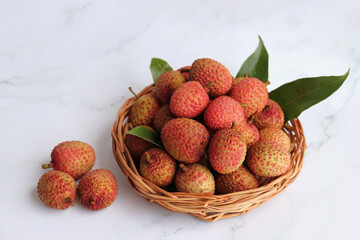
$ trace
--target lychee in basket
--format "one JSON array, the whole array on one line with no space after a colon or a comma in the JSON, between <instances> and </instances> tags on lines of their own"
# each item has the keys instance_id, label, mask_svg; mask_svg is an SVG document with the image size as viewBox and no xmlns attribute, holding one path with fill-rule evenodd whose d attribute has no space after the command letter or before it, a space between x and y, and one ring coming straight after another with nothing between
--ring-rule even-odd
<instances>
[{"instance_id":1,"label":"lychee in basket","mask_svg":"<svg viewBox=\"0 0 360 240\"><path fill-rule=\"evenodd\" d=\"M167 191L148 181L140 175L124 141L126 133L129 129L128 118L129 112L137 98L133 97L125 102L119 110L112 130L113 148L113 153L116 161L132 187L136 192L145 198L150 202L154 202L167 209L176 212L187 213L206 221L212 221L239 216L268 201L280 193L296 179L302 167L306 145L304 133L300 120L296 118L285 123L283 129L290 138L292 144L291 157L291 166L286 173L276 178L260 178L260 187L255 189L220 195L212 195ZM139 97L153 91L154 83L141 91L137 96Z\"/></svg>"}]
</instances>

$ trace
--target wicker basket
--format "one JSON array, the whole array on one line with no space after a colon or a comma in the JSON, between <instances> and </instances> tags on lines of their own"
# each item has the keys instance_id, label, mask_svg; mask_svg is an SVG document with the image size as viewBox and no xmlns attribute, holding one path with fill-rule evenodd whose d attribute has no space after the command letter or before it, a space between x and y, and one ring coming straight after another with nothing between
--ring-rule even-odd
<instances>
[{"instance_id":1,"label":"wicker basket","mask_svg":"<svg viewBox=\"0 0 360 240\"><path fill-rule=\"evenodd\" d=\"M270 179L268 178L260 179L261 187L255 189L221 195L211 195L176 192L169 192L153 184L140 176L137 170L129 152L124 142L125 135L128 129L127 117L131 108L135 101L135 97L127 100L122 106L118 112L116 120L112 130L113 146L113 154L119 166L136 192L145 198L150 202L154 202L167 209L176 212L188 213L196 217L206 221L215 221L221 219L229 218L241 215L268 201L281 192L296 179L302 167L306 144L303 130L300 121L296 119L286 123L283 130L290 136L293 148L291 152L291 156L292 160L291 167L285 174L279 177ZM154 85L150 85L141 91L138 95L139 97L154 90Z\"/></svg>"}]
</instances>

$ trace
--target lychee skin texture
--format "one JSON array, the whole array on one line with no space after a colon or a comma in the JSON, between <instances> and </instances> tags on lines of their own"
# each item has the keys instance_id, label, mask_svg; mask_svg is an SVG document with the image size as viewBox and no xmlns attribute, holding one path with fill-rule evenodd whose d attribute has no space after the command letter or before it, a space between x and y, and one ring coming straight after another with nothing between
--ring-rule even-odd
<instances>
[{"instance_id":1,"label":"lychee skin texture","mask_svg":"<svg viewBox=\"0 0 360 240\"><path fill-rule=\"evenodd\" d=\"M244 121L234 125L236 126L232 127L242 135L247 146L248 149L251 145L252 145L260 140L260 136L259 131L256 127L256 126L250 123L246 120L242 120Z\"/></svg>"},{"instance_id":2,"label":"lychee skin texture","mask_svg":"<svg viewBox=\"0 0 360 240\"><path fill-rule=\"evenodd\" d=\"M170 108L172 113L177 117L194 118L198 116L204 111L207 106L209 102L209 97L205 90L199 82L193 81L189 81L176 90L171 97L170 104Z\"/></svg>"},{"instance_id":3,"label":"lychee skin texture","mask_svg":"<svg viewBox=\"0 0 360 240\"><path fill-rule=\"evenodd\" d=\"M270 99L268 99L267 103L263 110L255 116L254 121L255 125L259 128L271 127L275 127L280 129L283 127L284 123L284 114L279 104L274 101Z\"/></svg>"},{"instance_id":4,"label":"lychee skin texture","mask_svg":"<svg viewBox=\"0 0 360 240\"><path fill-rule=\"evenodd\" d=\"M265 106L267 102L268 98L268 92L265 83L264 83L258 79L254 78L247 78L242 80L233 87L230 93L230 96L242 104L244 111L245 118L249 117L253 114L262 110Z\"/></svg>"},{"instance_id":5,"label":"lychee skin texture","mask_svg":"<svg viewBox=\"0 0 360 240\"><path fill-rule=\"evenodd\" d=\"M54 170L49 171L43 174L38 183L37 188L38 195L41 201L47 206L51 208L58 209L66 209L70 206L73 206L76 195L76 183L74 179L67 173L60 171Z\"/></svg>"},{"instance_id":6,"label":"lychee skin texture","mask_svg":"<svg viewBox=\"0 0 360 240\"><path fill-rule=\"evenodd\" d=\"M232 127L233 123L238 123L244 120L244 111L240 104L232 98L227 96L221 96L211 101L211 102L206 109L204 113L204 121L207 127L213 130L228 129Z\"/></svg>"},{"instance_id":7,"label":"lychee skin texture","mask_svg":"<svg viewBox=\"0 0 360 240\"><path fill-rule=\"evenodd\" d=\"M130 134L126 134L125 141L125 143L129 150L132 157L135 162L139 162L140 158L143 153L144 152L150 148L154 147L155 145L150 142L143 139L134 135ZM149 129L154 131L151 127L145 126L146 127Z\"/></svg>"},{"instance_id":8,"label":"lychee skin texture","mask_svg":"<svg viewBox=\"0 0 360 240\"><path fill-rule=\"evenodd\" d=\"M158 186L165 187L172 183L175 175L177 166L175 160L165 151L161 149L157 148L153 148L146 151L142 156L140 162L140 167L139 169L141 176Z\"/></svg>"},{"instance_id":9,"label":"lychee skin texture","mask_svg":"<svg viewBox=\"0 0 360 240\"><path fill-rule=\"evenodd\" d=\"M259 187L259 183L257 179L247 168L242 165L239 168L232 172L228 174L220 174L216 175L216 189L218 193L223 194L237 192L245 190L254 189L258 187Z\"/></svg>"},{"instance_id":10,"label":"lychee skin texture","mask_svg":"<svg viewBox=\"0 0 360 240\"><path fill-rule=\"evenodd\" d=\"M189 71L191 68L191 66L185 66L180 68L176 71L178 71L181 72L185 78L187 82L188 80L189 82Z\"/></svg>"},{"instance_id":11,"label":"lychee skin texture","mask_svg":"<svg viewBox=\"0 0 360 240\"><path fill-rule=\"evenodd\" d=\"M150 93L142 96L136 100L136 101L133 105L129 115L129 121L132 123L133 127L140 126L152 126L152 121L155 114L162 106L162 104L154 92Z\"/></svg>"},{"instance_id":12,"label":"lychee skin texture","mask_svg":"<svg viewBox=\"0 0 360 240\"><path fill-rule=\"evenodd\" d=\"M256 143L249 148L246 158L247 163L252 172L257 175L263 177L275 177L279 176L283 174L288 170L290 166L291 160L290 154L287 149L283 148L282 146L273 142L265 142L261 141Z\"/></svg>"},{"instance_id":13,"label":"lychee skin texture","mask_svg":"<svg viewBox=\"0 0 360 240\"><path fill-rule=\"evenodd\" d=\"M215 181L213 176L209 169L202 165L195 163L197 164L184 165L180 164L175 177L175 185L178 192L198 193L209 194L215 194Z\"/></svg>"},{"instance_id":14,"label":"lychee skin texture","mask_svg":"<svg viewBox=\"0 0 360 240\"><path fill-rule=\"evenodd\" d=\"M282 146L289 151L290 151L291 143L290 139L286 133L282 130L278 128L274 127L269 127L261 129L260 130L260 141L264 141L273 142Z\"/></svg>"},{"instance_id":15,"label":"lychee skin texture","mask_svg":"<svg viewBox=\"0 0 360 240\"><path fill-rule=\"evenodd\" d=\"M91 210L97 211L103 209L107 207L113 203L117 196L118 190L118 184L115 177L109 170L101 169L97 169L90 172L83 177L81 179L79 183L78 190L78 196L83 206Z\"/></svg>"},{"instance_id":16,"label":"lychee skin texture","mask_svg":"<svg viewBox=\"0 0 360 240\"><path fill-rule=\"evenodd\" d=\"M210 98L214 99L215 98L224 95L229 92L232 86L233 78L231 74L227 68L220 63L214 60L207 58L202 58L194 61L190 70L189 75L190 81L197 81L201 83L205 87L209 86L209 92Z\"/></svg>"},{"instance_id":17,"label":"lychee skin texture","mask_svg":"<svg viewBox=\"0 0 360 240\"><path fill-rule=\"evenodd\" d=\"M160 133L163 126L169 121L175 118L172 113L170 109L169 105L165 105L158 111L157 111L154 117L153 122L154 128Z\"/></svg>"},{"instance_id":18,"label":"lychee skin texture","mask_svg":"<svg viewBox=\"0 0 360 240\"><path fill-rule=\"evenodd\" d=\"M245 144L243 138L240 133L233 129L228 129L224 130L221 130L215 133L210 142L209 147L209 159L213 169L219 173L224 174L230 173L236 170L242 164L245 159L247 149Z\"/></svg>"},{"instance_id":19,"label":"lychee skin texture","mask_svg":"<svg viewBox=\"0 0 360 240\"><path fill-rule=\"evenodd\" d=\"M52 150L51 157L51 161L50 165L43 164L43 168L48 168L48 167L61 171L65 172L69 174L76 180L80 178L91 170L94 165L95 161L95 152L93 148L89 144L79 141L66 141L59 144Z\"/></svg>"},{"instance_id":20,"label":"lychee skin texture","mask_svg":"<svg viewBox=\"0 0 360 240\"><path fill-rule=\"evenodd\" d=\"M204 153L210 138L210 134L204 125L192 119L184 118L176 118L166 123L162 129L161 134L161 139L166 150L172 157L181 162L188 164L197 162Z\"/></svg>"},{"instance_id":21,"label":"lychee skin texture","mask_svg":"<svg viewBox=\"0 0 360 240\"><path fill-rule=\"evenodd\" d=\"M157 96L164 104L168 104L172 95L176 89L180 87L184 84L186 80L183 74L182 74L178 71L168 71L159 76L159 77L156 82L155 87L155 91Z\"/></svg>"}]
</instances>

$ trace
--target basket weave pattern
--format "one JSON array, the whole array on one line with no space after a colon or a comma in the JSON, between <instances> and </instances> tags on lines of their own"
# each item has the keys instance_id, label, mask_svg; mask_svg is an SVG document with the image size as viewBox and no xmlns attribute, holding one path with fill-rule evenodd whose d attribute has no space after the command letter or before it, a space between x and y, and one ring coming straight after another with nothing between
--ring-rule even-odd
<instances>
[{"instance_id":1,"label":"basket weave pattern","mask_svg":"<svg viewBox=\"0 0 360 240\"><path fill-rule=\"evenodd\" d=\"M221 219L229 218L241 215L268 201L281 192L296 179L302 167L304 155L306 147L306 143L301 123L298 119L286 122L283 129L289 135L292 145L291 158L292 160L290 169L283 175L277 178L264 178L260 179L261 188L220 195L210 195L189 193L177 192L168 192L145 179L141 177L124 142L125 136L129 128L127 118L132 106L137 99L134 97L127 100L118 111L116 120L112 130L113 148L113 153L117 163L127 178L130 184L136 192L145 198L150 202L154 202L167 209L176 212L187 213L206 221L215 221ZM138 97L150 92L154 89L154 83L141 91L138 95Z\"/></svg>"}]
</instances>

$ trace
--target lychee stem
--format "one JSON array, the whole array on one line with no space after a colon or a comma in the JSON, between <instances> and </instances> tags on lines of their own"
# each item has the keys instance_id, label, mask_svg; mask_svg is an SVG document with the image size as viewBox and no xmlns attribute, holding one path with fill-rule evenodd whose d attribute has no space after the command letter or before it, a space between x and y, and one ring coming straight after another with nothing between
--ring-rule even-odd
<instances>
[{"instance_id":1,"label":"lychee stem","mask_svg":"<svg viewBox=\"0 0 360 240\"><path fill-rule=\"evenodd\" d=\"M244 78L249 78L250 76L248 74L244 74Z\"/></svg>"},{"instance_id":2,"label":"lychee stem","mask_svg":"<svg viewBox=\"0 0 360 240\"><path fill-rule=\"evenodd\" d=\"M133 91L132 87L130 87L128 88L130 92L134 95L137 100L138 98L137 94Z\"/></svg>"},{"instance_id":3,"label":"lychee stem","mask_svg":"<svg viewBox=\"0 0 360 240\"><path fill-rule=\"evenodd\" d=\"M49 164L42 164L42 168L45 169L49 168L53 168L53 164L51 163Z\"/></svg>"},{"instance_id":4,"label":"lychee stem","mask_svg":"<svg viewBox=\"0 0 360 240\"><path fill-rule=\"evenodd\" d=\"M265 83L266 86L270 85L270 81L267 80Z\"/></svg>"},{"instance_id":5,"label":"lychee stem","mask_svg":"<svg viewBox=\"0 0 360 240\"><path fill-rule=\"evenodd\" d=\"M150 163L151 162L151 158L148 152L143 153L145 154L145 159L147 163Z\"/></svg>"},{"instance_id":6,"label":"lychee stem","mask_svg":"<svg viewBox=\"0 0 360 240\"><path fill-rule=\"evenodd\" d=\"M214 82L212 81L208 83L205 88L208 90L214 85Z\"/></svg>"},{"instance_id":7,"label":"lychee stem","mask_svg":"<svg viewBox=\"0 0 360 240\"><path fill-rule=\"evenodd\" d=\"M245 103L240 103L240 105L244 108L246 108L248 105Z\"/></svg>"},{"instance_id":8,"label":"lychee stem","mask_svg":"<svg viewBox=\"0 0 360 240\"><path fill-rule=\"evenodd\" d=\"M178 165L180 166L179 167L185 172L189 171L188 170L188 168L182 163Z\"/></svg>"},{"instance_id":9,"label":"lychee stem","mask_svg":"<svg viewBox=\"0 0 360 240\"><path fill-rule=\"evenodd\" d=\"M70 204L73 208L74 204L70 197L66 197L68 198L65 198L65 202L67 203L71 203Z\"/></svg>"},{"instance_id":10,"label":"lychee stem","mask_svg":"<svg viewBox=\"0 0 360 240\"><path fill-rule=\"evenodd\" d=\"M258 113L259 112L255 112L255 113L251 115L248 119L248 123L251 124L252 124L255 118L255 117Z\"/></svg>"}]
</instances>

